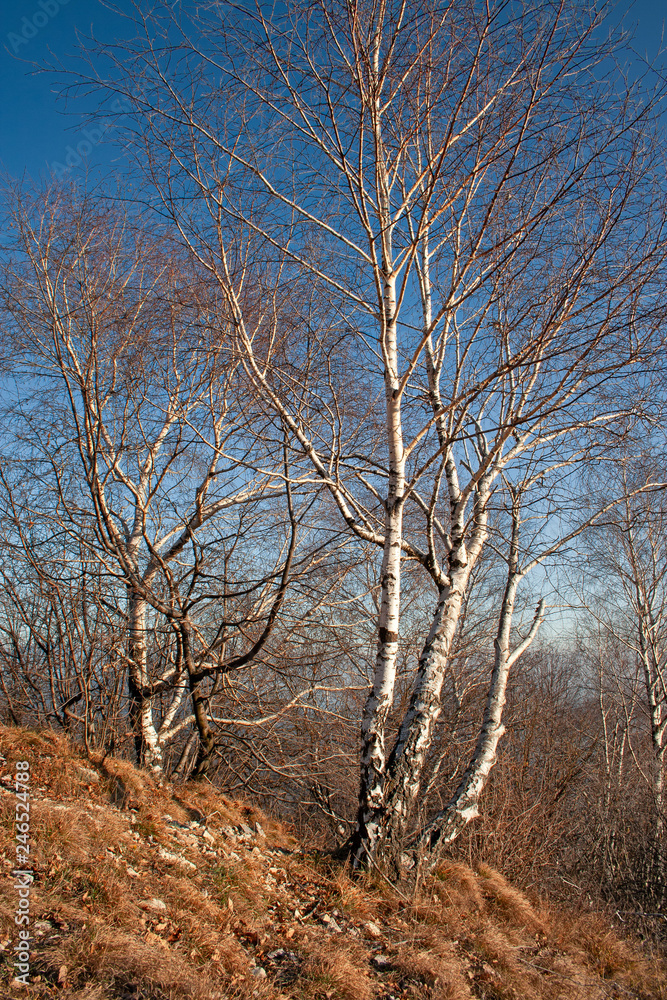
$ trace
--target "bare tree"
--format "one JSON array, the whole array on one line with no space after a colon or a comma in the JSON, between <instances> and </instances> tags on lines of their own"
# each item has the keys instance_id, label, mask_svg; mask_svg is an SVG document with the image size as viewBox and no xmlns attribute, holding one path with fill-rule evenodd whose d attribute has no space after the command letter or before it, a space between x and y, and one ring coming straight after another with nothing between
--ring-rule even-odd
<instances>
[{"instance_id":1,"label":"bare tree","mask_svg":"<svg viewBox=\"0 0 667 1000\"><path fill-rule=\"evenodd\" d=\"M9 718L13 723L36 726L60 725L73 735L79 735L89 749L101 747L107 750L122 749L118 737L123 728L124 700L124 629L121 592L114 594L99 565L82 545L78 560L71 546L60 548L39 540L40 528L19 527L23 543L9 540L7 510L2 510L3 540L8 558L2 569L2 598L0 614L0 680Z\"/></svg>"},{"instance_id":2,"label":"bare tree","mask_svg":"<svg viewBox=\"0 0 667 1000\"><path fill-rule=\"evenodd\" d=\"M43 591L57 602L68 570L82 565L71 549L83 552L96 574L110 582L106 595L84 596L83 614L92 615L95 603L118 601L118 584L126 593L124 661L128 670L129 714L140 762L161 772L165 746L194 723L199 733L196 773L203 773L215 743L209 720L210 681L254 662L271 634L296 564L298 510L283 453L269 471L254 472L258 437L250 431L252 406L238 382L239 366L234 362L212 306L197 299L197 290L165 250L99 201L72 202L67 192L49 193L34 203L18 201L12 218L18 234L14 258L5 275L4 294L19 392L13 406L14 444L3 474L6 539L20 553ZM58 572L45 556L55 537L63 549ZM33 546L26 523L42 525L45 543ZM25 608L25 584L15 587L14 608ZM89 682L87 666L77 664L79 690ZM66 614L57 620L68 636L76 622ZM260 544L268 529L271 542Z\"/></svg>"},{"instance_id":3,"label":"bare tree","mask_svg":"<svg viewBox=\"0 0 667 1000\"><path fill-rule=\"evenodd\" d=\"M627 494L626 499L590 534L590 562L595 571L586 582L585 605L603 639L635 662L635 669L628 672L613 668L613 660L619 667L624 661L623 657L605 656L605 671L615 683L618 701L628 722L627 731L628 752L633 752L631 718L641 713L646 717L653 756L647 769L639 768L651 790L654 804L656 846L662 846L665 832L665 772L667 759L667 515L665 487L636 493L632 486L654 482L660 478L652 469L632 468L632 463L625 463L620 469L620 476Z\"/></svg>"},{"instance_id":4,"label":"bare tree","mask_svg":"<svg viewBox=\"0 0 667 1000\"><path fill-rule=\"evenodd\" d=\"M502 733L501 713L509 671L538 631L543 605L517 630L512 622L517 588L529 569L555 552L599 514L590 508L567 524L553 517L573 493L576 464L600 457L599 428L612 425L622 434L625 419L643 403L626 381L637 366L648 365L656 346L665 249L664 204L655 109L662 92L621 85L611 45L599 42L603 12L584 4L462 2L444 7L406 2L322 3L276 9L219 3L190 18L143 21L144 40L116 52L118 72L103 82L112 108L120 92L132 108L124 134L140 151L147 178L195 264L221 292L239 360L268 411L277 414L315 481L326 487L351 534L381 550L376 664L362 718L360 798L352 855L359 866L383 859L397 864L410 834L433 856L473 818ZM474 758L454 797L420 834L414 821L452 649L471 579L490 538L489 516L494 504L508 509L511 526L505 541L506 584L496 603L497 632L484 721ZM417 564L434 587L434 603L406 711L395 732L390 725L396 694L403 568L406 560ZM332 365L329 379L305 385L298 375L315 343L326 346L346 340L347 379ZM541 533L527 532L533 551L521 547L526 519L541 517Z\"/></svg>"}]
</instances>

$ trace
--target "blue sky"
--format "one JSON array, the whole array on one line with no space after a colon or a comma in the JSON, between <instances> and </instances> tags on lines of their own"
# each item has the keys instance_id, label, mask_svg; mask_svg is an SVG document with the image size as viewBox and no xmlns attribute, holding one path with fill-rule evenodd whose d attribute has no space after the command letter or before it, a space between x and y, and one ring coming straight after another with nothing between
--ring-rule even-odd
<instances>
[{"instance_id":1,"label":"blue sky","mask_svg":"<svg viewBox=\"0 0 667 1000\"><path fill-rule=\"evenodd\" d=\"M57 96L54 78L44 73L35 73L32 63L45 61L69 63L77 47L77 32L83 35L93 33L100 39L122 38L130 29L126 20L99 0L0 0L0 42L5 50L0 66L0 172L16 177L27 176L36 179L54 172L57 176L68 163L82 177L86 168L108 170L119 164L117 158L120 154L109 137L96 130L85 134L81 115L76 111L84 105L72 100L67 108ZM637 25L635 48L654 57L659 45L667 9L667 0L637 0L632 6L625 0L619 4L619 11L630 9L626 17L627 25ZM121 9L131 10L130 0L117 0Z\"/></svg>"},{"instance_id":2,"label":"blue sky","mask_svg":"<svg viewBox=\"0 0 667 1000\"><path fill-rule=\"evenodd\" d=\"M97 0L0 0L0 40L5 51L0 70L0 170L14 177L27 175L35 179L52 172L53 165L67 161L68 147L75 152L69 158L76 157L76 147L86 154L78 169L83 171L85 166L111 168L118 153L109 139L91 129L86 137L81 113L76 111L91 108L91 99L70 100L67 104L57 94L58 84L51 74L36 72L32 63L58 63L72 66L78 45L78 37L93 34L101 40L123 38L130 30L127 20ZM118 6L130 10L132 5L126 0L120 0Z\"/></svg>"}]
</instances>

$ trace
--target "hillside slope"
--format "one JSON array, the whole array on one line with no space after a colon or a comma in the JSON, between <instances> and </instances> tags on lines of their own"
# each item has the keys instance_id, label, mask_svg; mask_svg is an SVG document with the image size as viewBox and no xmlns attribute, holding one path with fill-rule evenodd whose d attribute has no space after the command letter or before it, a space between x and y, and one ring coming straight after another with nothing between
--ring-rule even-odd
<instances>
[{"instance_id":1,"label":"hillside slope","mask_svg":"<svg viewBox=\"0 0 667 1000\"><path fill-rule=\"evenodd\" d=\"M7 874L0 899L0 996L94 1000L177 1000L310 998L314 1000L392 1000L421 997L436 1000L596 1000L604 998L667 998L667 970L618 937L596 914L573 915L545 906L536 906L490 868L446 863L414 893L395 888L380 876L352 881L341 865L300 845L283 827L247 805L229 800L210 787L160 785L124 761L91 759L56 734L0 727L1 860ZM31 951L28 986L13 980L17 927L14 922L19 896L16 886L15 763L21 759L30 762L30 865L35 877L29 896Z\"/></svg>"}]
</instances>

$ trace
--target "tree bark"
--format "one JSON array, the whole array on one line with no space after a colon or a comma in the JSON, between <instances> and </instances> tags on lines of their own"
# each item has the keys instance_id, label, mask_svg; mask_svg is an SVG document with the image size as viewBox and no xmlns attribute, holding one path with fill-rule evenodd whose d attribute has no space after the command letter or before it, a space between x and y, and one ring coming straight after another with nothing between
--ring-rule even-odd
<instances>
[{"instance_id":1,"label":"tree bark","mask_svg":"<svg viewBox=\"0 0 667 1000\"><path fill-rule=\"evenodd\" d=\"M366 856L373 856L379 839L383 834L387 718L393 705L399 637L400 604L405 467L398 374L396 364L396 309L395 278L386 279L384 301L386 329L382 338L385 355L385 408L389 461L389 479L385 503L383 556L380 579L381 597L376 658L373 685L364 707L361 728L361 761L360 788L356 827L353 835L351 852L353 867L364 866ZM385 247L385 253L390 256L390 247Z\"/></svg>"},{"instance_id":2,"label":"tree bark","mask_svg":"<svg viewBox=\"0 0 667 1000\"><path fill-rule=\"evenodd\" d=\"M146 693L149 683L147 657L146 629L147 603L136 591L129 590L129 616L128 656L129 666L128 689L130 702L129 715L134 737L135 752L138 766L147 768L156 774L161 774L163 770L163 751L153 717L152 696Z\"/></svg>"}]
</instances>

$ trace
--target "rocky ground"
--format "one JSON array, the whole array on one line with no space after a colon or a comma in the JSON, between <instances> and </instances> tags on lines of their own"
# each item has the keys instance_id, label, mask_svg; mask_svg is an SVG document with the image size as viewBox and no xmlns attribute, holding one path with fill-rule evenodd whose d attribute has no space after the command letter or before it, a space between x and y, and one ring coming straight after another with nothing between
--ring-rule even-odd
<instances>
[{"instance_id":1,"label":"rocky ground","mask_svg":"<svg viewBox=\"0 0 667 1000\"><path fill-rule=\"evenodd\" d=\"M447 861L418 886L394 886L379 874L353 881L343 865L297 841L283 825L263 815L251 805L231 801L211 786L161 784L123 761L89 755L56 734L0 727L0 859L7 872L0 901L0 997L159 1000L168 998L266 1000L309 998L316 1000L398 1000L427 997L436 1000L596 1000L604 998L667 998L667 969L636 942L621 940L601 914L572 913L526 897L490 867L473 870ZM16 868L15 761L30 762L30 864L35 877L30 892L30 970L27 986L14 978L18 889L10 872Z\"/></svg>"}]
</instances>

